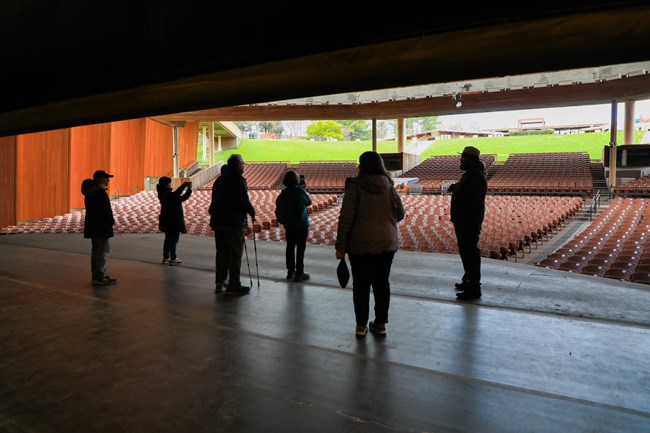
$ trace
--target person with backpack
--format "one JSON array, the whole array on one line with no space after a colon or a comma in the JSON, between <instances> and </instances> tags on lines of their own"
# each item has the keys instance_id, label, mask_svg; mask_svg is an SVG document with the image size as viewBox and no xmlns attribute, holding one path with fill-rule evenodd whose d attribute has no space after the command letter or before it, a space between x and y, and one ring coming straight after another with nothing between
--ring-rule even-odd
<instances>
[{"instance_id":1,"label":"person with backpack","mask_svg":"<svg viewBox=\"0 0 650 433\"><path fill-rule=\"evenodd\" d=\"M295 170L287 170L282 182L285 187L277 197L275 213L277 221L284 226L286 242L286 260L287 274L286 279L298 282L310 279L310 275L304 272L304 256L310 223L307 207L312 204L312 200L307 191L304 182Z\"/></svg>"}]
</instances>

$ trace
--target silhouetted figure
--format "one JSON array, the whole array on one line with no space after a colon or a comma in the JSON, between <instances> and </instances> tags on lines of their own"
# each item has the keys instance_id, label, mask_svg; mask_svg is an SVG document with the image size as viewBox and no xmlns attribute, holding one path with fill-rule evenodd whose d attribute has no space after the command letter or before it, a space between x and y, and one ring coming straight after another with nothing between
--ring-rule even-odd
<instances>
[{"instance_id":1,"label":"silhouetted figure","mask_svg":"<svg viewBox=\"0 0 650 433\"><path fill-rule=\"evenodd\" d=\"M161 207L159 218L159 228L165 233L165 237L163 245L163 255L162 264L176 265L183 262L177 256L177 247L181 233L187 233L182 203L191 197L192 191L190 182L183 182L176 190L172 190L171 184L172 180L170 177L164 176L159 179L157 187L157 192Z\"/></svg>"},{"instance_id":2,"label":"silhouetted figure","mask_svg":"<svg viewBox=\"0 0 650 433\"><path fill-rule=\"evenodd\" d=\"M461 154L460 170L466 171L457 183L450 186L448 191L452 193L450 213L456 236L459 253L463 264L464 274L460 283L456 283L456 288L462 292L457 293L457 299L475 299L481 297L481 256L478 244L485 211L485 199L487 191L487 180L484 164L479 160L480 152L476 147L466 146Z\"/></svg>"},{"instance_id":3,"label":"silhouetted figure","mask_svg":"<svg viewBox=\"0 0 650 433\"><path fill-rule=\"evenodd\" d=\"M250 292L250 287L241 285L240 277L241 261L245 246L244 230L248 227L247 215L251 215L253 224L255 220L255 211L250 201L246 179L243 177L244 169L244 162L242 156L238 154L233 154L228 158L228 170L215 180L212 190L212 198L209 210L211 214L210 225L215 233L216 257L216 276L215 293L225 290L226 294L242 295ZM230 278L226 285L226 277Z\"/></svg>"},{"instance_id":4,"label":"silhouetted figure","mask_svg":"<svg viewBox=\"0 0 650 433\"><path fill-rule=\"evenodd\" d=\"M81 191L84 196L85 213L84 228L84 238L91 238L91 267L92 283L96 285L115 284L118 280L109 276L106 271L106 263L109 252L109 238L114 236L113 226L115 222L109 197L107 191L109 179L115 177L102 170L96 170L93 175L93 179L87 179L82 182Z\"/></svg>"},{"instance_id":5,"label":"silhouetted figure","mask_svg":"<svg viewBox=\"0 0 650 433\"><path fill-rule=\"evenodd\" d=\"M284 188L276 199L276 218L285 228L286 248L285 254L286 258L287 279L297 281L309 280L311 275L304 273L304 256L310 224L307 208L313 201L306 190L306 186L296 171L288 169L283 179Z\"/></svg>"},{"instance_id":6,"label":"silhouetted figure","mask_svg":"<svg viewBox=\"0 0 650 433\"><path fill-rule=\"evenodd\" d=\"M405 212L400 198L389 175L385 169L383 160L377 152L369 151L360 155L358 175L346 182L346 188L339 217L336 245L336 257L340 260L348 254L350 261L353 284L353 299L356 322L356 338L364 338L368 331L370 291L372 287L375 303L375 319L369 323L370 330L378 336L385 336L390 300L390 286L389 279L391 267L395 252L399 249L397 222L404 218Z\"/></svg>"}]
</instances>

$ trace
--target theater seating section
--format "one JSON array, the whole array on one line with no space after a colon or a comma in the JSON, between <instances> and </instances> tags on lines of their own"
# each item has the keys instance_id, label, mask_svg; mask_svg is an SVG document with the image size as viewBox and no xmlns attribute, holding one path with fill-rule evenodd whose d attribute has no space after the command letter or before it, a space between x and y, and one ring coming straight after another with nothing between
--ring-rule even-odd
<instances>
[{"instance_id":1,"label":"theater seating section","mask_svg":"<svg viewBox=\"0 0 650 433\"><path fill-rule=\"evenodd\" d=\"M562 247L537 264L539 266L568 270L579 273L648 284L650 283L650 244L648 240L650 233L650 199L640 198L619 198L613 199L609 207L583 231Z\"/></svg>"},{"instance_id":2,"label":"theater seating section","mask_svg":"<svg viewBox=\"0 0 650 433\"><path fill-rule=\"evenodd\" d=\"M444 185L455 182L461 177L463 173L459 168L460 158L458 155L444 155L440 156L433 156L426 159L419 164L403 174L401 177L408 178L417 178L420 180L413 185L421 185L423 193L439 193ZM495 155L480 155L487 171L495 160Z\"/></svg>"},{"instance_id":3,"label":"theater seating section","mask_svg":"<svg viewBox=\"0 0 650 433\"><path fill-rule=\"evenodd\" d=\"M589 162L582 153L512 155L489 183L492 191L486 198L486 214L479 245L483 257L500 260L518 261L539 248L562 231L583 206L582 195L561 194L561 190L586 191L586 179L592 179L581 167ZM644 254L650 234L650 198L628 198L618 197L581 233L535 265L601 277L650 284L650 253ZM438 194L402 195L407 217L398 224L401 250L457 254L454 229L449 219L450 196ZM335 243L341 196L347 178L357 174L356 163L302 162L296 168L299 173L304 174L314 203L308 208L311 224L308 242L315 244L331 245ZM246 232L247 238L263 241L284 241L284 231L274 218L275 200L280 191L281 181L288 163L247 163L246 170L250 196L257 213L257 220ZM149 191L113 200L113 208L116 219L115 233L158 233L159 203L155 192ZM33 233L83 233L84 212L80 211L0 229L0 234ZM213 236L207 211L210 201L211 183L196 191L184 205L188 235ZM455 156L429 158L403 176L438 182L457 180L462 173L458 167L459 157ZM493 164L495 155L483 155L486 166ZM499 195L493 192L501 189L509 194ZM542 195L546 189L554 194ZM555 180L550 183L542 178Z\"/></svg>"}]
</instances>

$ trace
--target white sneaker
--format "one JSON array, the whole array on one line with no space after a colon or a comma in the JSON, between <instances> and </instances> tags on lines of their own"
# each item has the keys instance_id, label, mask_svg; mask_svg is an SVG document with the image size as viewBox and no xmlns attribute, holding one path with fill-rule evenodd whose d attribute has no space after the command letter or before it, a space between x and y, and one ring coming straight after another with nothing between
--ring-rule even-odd
<instances>
[{"instance_id":1,"label":"white sneaker","mask_svg":"<svg viewBox=\"0 0 650 433\"><path fill-rule=\"evenodd\" d=\"M173 259L169 260L169 264L172 265L176 265L182 263L182 260L177 258L175 259Z\"/></svg>"}]
</instances>

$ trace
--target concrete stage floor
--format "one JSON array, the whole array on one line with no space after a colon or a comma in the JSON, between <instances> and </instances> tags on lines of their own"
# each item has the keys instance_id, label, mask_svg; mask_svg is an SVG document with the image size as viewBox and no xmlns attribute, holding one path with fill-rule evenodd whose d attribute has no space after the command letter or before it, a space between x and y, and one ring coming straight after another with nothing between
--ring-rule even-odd
<instances>
[{"instance_id":1,"label":"concrete stage floor","mask_svg":"<svg viewBox=\"0 0 650 433\"><path fill-rule=\"evenodd\" d=\"M118 285L93 287L90 283L89 261L90 241L77 234L0 235L0 432L22 433L155 432L280 432L284 433L393 432L554 432L650 432L650 287L497 260L483 259L483 298L475 302L457 302L453 285L461 273L459 256L399 251L393 267L390 318L387 339L355 340L351 289L336 285L334 247L308 245L306 263L312 281L297 283L284 281L284 243L261 241L247 243L253 286L250 296L214 295L214 239L182 235L178 250L184 264L173 267L160 265L162 235L125 234L112 238L108 272L120 280ZM249 284L249 272L244 259L241 281Z\"/></svg>"}]
</instances>

